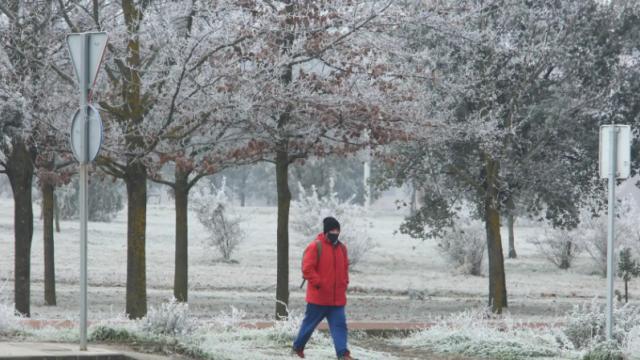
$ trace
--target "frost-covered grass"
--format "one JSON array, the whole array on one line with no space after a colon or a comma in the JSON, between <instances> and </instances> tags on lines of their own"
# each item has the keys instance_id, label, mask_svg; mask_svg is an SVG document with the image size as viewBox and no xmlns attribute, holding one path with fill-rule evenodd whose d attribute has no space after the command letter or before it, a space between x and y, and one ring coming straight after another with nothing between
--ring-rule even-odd
<instances>
[{"instance_id":1,"label":"frost-covered grass","mask_svg":"<svg viewBox=\"0 0 640 360\"><path fill-rule=\"evenodd\" d=\"M10 334L20 330L21 328L18 317L16 316L13 304L0 303L0 334Z\"/></svg>"},{"instance_id":2,"label":"frost-covered grass","mask_svg":"<svg viewBox=\"0 0 640 360\"><path fill-rule=\"evenodd\" d=\"M0 282L0 335L9 335L18 332L22 329L20 322L20 316L17 315L15 311L14 304L10 302L6 295L9 293L6 289L7 287L7 281L3 282Z\"/></svg>"},{"instance_id":3,"label":"frost-covered grass","mask_svg":"<svg viewBox=\"0 0 640 360\"><path fill-rule=\"evenodd\" d=\"M518 324L507 319L499 327L485 319L486 315L485 311L469 311L453 315L437 323L431 328L417 332L405 339L396 340L400 346L414 348L427 348L437 353L473 356L495 359L520 359L532 357L557 357L561 355L561 351L557 331L553 329L540 330L517 326Z\"/></svg>"},{"instance_id":4,"label":"frost-covered grass","mask_svg":"<svg viewBox=\"0 0 640 360\"><path fill-rule=\"evenodd\" d=\"M536 324L519 322L507 315L496 317L483 310L468 311L452 315L438 322L432 327L415 333L403 339L394 340L397 345L406 348L421 348L444 354L454 354L494 359L516 359L541 358L595 360L607 360L640 359L640 308L628 305L616 308L614 312L614 322L613 341L607 341L604 336L605 320L603 307L594 301L576 307L571 311L558 323L542 327Z\"/></svg>"},{"instance_id":5,"label":"frost-covered grass","mask_svg":"<svg viewBox=\"0 0 640 360\"><path fill-rule=\"evenodd\" d=\"M233 308L228 312L221 313L206 320L198 320L191 316L187 306L170 301L157 308L150 309L148 316L135 322L122 317L97 322L89 327L89 341L93 343L111 343L131 346L141 351L159 353L178 353L199 359L224 360L254 359L258 360L281 359L291 359L290 350L302 317L294 312L287 321L280 321L274 327L263 329L252 328L240 326L242 313ZM78 329L62 329L50 327L39 329L26 329L18 334L3 334L6 336L27 341L65 342L77 342L79 338ZM325 359L335 357L332 341L327 334L317 332L312 338L306 349L307 359ZM351 346L352 352L365 359L396 359L391 355L381 352L364 349L357 346Z\"/></svg>"},{"instance_id":6,"label":"frost-covered grass","mask_svg":"<svg viewBox=\"0 0 640 360\"><path fill-rule=\"evenodd\" d=\"M459 274L438 251L437 241L420 241L395 232L402 221L402 213L385 207L381 209L374 208L370 214L374 226L369 233L377 245L351 275L348 314L350 320L430 321L431 317L463 310L486 302L487 278ZM234 257L238 264L210 261L218 252L204 245L208 234L192 211L189 222L190 310L200 319L233 306L247 313L249 319L263 320L272 318L276 279L276 210L268 207L248 207L240 210L247 221L242 224L246 237L240 244ZM574 304L604 293L603 278L593 274L594 268L589 257L582 253L569 271L560 271L546 260L527 239L543 232L534 224L517 223L516 236L517 259L506 259L507 286L512 316L527 320L538 319L546 321L564 314ZM110 223L91 222L89 226L89 298L90 320L106 318L125 309L126 269L126 212L122 212ZM36 216L32 250L32 316L36 318L68 318L78 313L79 224L75 221L62 221L62 233L56 233L55 249L58 307L44 306L42 226L38 218L39 210L37 206L33 209ZM171 202L164 204L150 204L148 208L147 237L147 279L149 306L157 306L172 295L174 248L174 212ZM0 198L0 281L8 280L7 296L12 299L13 261L13 204L10 199ZM291 308L301 310L304 305L304 291L297 288L300 282L300 259L304 248L298 244L313 240L292 231L290 252ZM633 281L630 288L632 302L640 292ZM425 294L418 298L410 297L409 289ZM623 285L616 279L618 289Z\"/></svg>"},{"instance_id":7,"label":"frost-covered grass","mask_svg":"<svg viewBox=\"0 0 640 360\"><path fill-rule=\"evenodd\" d=\"M572 343L574 347L580 349L592 347L595 344L605 342L605 330L606 322L604 306L593 301L588 304L576 305L572 311L566 316L564 333ZM614 303L614 310L613 315L614 325L612 333L614 342L620 346L624 346L628 339L628 335L632 330L640 328L640 308L629 304L622 306Z\"/></svg>"}]
</instances>

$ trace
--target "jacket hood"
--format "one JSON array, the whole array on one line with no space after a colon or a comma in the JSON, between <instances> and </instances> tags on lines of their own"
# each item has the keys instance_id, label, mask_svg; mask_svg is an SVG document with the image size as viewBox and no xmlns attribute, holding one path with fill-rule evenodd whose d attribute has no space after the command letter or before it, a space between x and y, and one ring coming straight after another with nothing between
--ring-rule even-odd
<instances>
[{"instance_id":1,"label":"jacket hood","mask_svg":"<svg viewBox=\"0 0 640 360\"><path fill-rule=\"evenodd\" d=\"M321 233L319 233L316 238L316 240L321 241L328 244L331 244L331 242L326 235L327 234Z\"/></svg>"}]
</instances>

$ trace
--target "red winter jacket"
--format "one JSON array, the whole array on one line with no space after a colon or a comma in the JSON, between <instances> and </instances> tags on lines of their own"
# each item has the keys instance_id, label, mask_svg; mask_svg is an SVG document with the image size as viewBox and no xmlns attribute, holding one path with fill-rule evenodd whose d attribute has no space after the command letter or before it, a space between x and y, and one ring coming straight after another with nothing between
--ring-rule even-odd
<instances>
[{"instance_id":1,"label":"red winter jacket","mask_svg":"<svg viewBox=\"0 0 640 360\"><path fill-rule=\"evenodd\" d=\"M314 242L309 244L304 254L302 265L303 276L308 282L306 297L306 301L311 304L327 306L342 306L346 305L346 292L349 281L348 268L348 258L346 246L340 242L334 247L328 238L323 234L319 234ZM322 241L322 247L319 260L318 253L317 241Z\"/></svg>"}]
</instances>

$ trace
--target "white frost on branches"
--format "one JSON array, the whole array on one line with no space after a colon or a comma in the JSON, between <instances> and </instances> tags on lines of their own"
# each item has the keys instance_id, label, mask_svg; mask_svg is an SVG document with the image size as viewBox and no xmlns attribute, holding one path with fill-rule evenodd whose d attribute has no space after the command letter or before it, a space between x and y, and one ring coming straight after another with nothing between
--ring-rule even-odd
<instances>
[{"instance_id":1,"label":"white frost on branches","mask_svg":"<svg viewBox=\"0 0 640 360\"><path fill-rule=\"evenodd\" d=\"M353 203L353 198L343 201L339 199L334 189L334 182L333 177L330 181L329 194L320 198L314 185L307 191L299 182L299 199L292 202L292 214L291 223L292 229L302 235L297 242L302 246L306 246L310 242L322 231L322 221L325 217L334 216L341 224L340 240L347 246L350 266L357 266L376 245L368 230L373 226L368 220L368 215L364 207Z\"/></svg>"},{"instance_id":2,"label":"white frost on branches","mask_svg":"<svg viewBox=\"0 0 640 360\"><path fill-rule=\"evenodd\" d=\"M245 234L240 226L242 219L235 211L227 194L225 179L219 189L212 189L201 185L197 190L194 202L194 206L200 223L206 228L208 233L207 244L208 246L217 248L223 260L229 262L234 251L240 243Z\"/></svg>"}]
</instances>

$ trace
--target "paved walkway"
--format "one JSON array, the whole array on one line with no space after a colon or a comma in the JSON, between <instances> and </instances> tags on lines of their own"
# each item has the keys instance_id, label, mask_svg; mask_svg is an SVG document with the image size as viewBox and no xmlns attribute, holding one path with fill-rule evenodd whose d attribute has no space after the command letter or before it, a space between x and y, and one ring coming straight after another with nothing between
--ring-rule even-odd
<instances>
[{"instance_id":1,"label":"paved walkway","mask_svg":"<svg viewBox=\"0 0 640 360\"><path fill-rule=\"evenodd\" d=\"M0 359L53 359L57 360L76 359L80 358L90 360L126 360L124 354L112 350L94 346L89 346L88 350L81 352L78 345L54 343L13 342L0 342Z\"/></svg>"},{"instance_id":2,"label":"paved walkway","mask_svg":"<svg viewBox=\"0 0 640 360\"><path fill-rule=\"evenodd\" d=\"M88 344L88 351L79 351L79 344L56 343L14 342L0 342L0 360L16 359L59 360L181 360L189 358L177 355L167 356L148 354L144 354L132 351L126 347L122 347L106 345L98 345Z\"/></svg>"}]
</instances>

